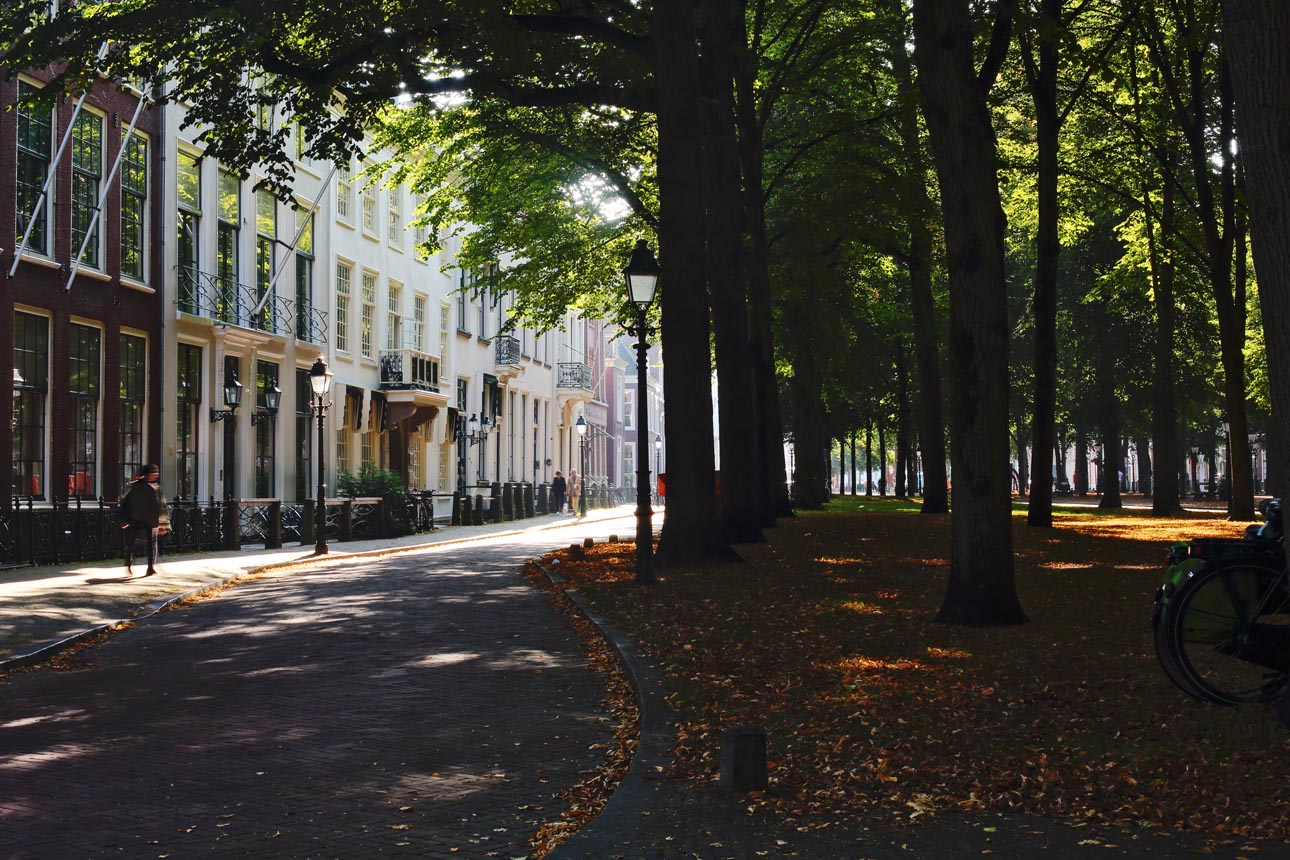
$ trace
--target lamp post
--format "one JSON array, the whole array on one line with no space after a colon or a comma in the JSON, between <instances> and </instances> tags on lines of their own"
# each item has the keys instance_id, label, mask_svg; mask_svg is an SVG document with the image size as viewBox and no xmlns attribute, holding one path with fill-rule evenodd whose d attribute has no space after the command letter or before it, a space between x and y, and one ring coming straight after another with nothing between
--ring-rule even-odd
<instances>
[{"instance_id":1,"label":"lamp post","mask_svg":"<svg viewBox=\"0 0 1290 860\"><path fill-rule=\"evenodd\" d=\"M575 424L575 429L579 438L580 462L580 479L584 484L583 490L585 490L586 470L586 449L588 444L586 437L588 426L583 416L580 415ZM579 497L580 516L585 517L587 512L586 503L586 493L580 490Z\"/></svg>"},{"instance_id":2,"label":"lamp post","mask_svg":"<svg viewBox=\"0 0 1290 860\"><path fill-rule=\"evenodd\" d=\"M648 338L651 333L646 316L648 309L654 300L660 273L659 266L648 244L643 240L638 240L623 273L629 297L636 310L636 323L627 327L628 333L636 337L637 367L637 426L641 435L648 424L647 369ZM652 510L650 504L648 459L644 456L637 456L637 491L636 578L637 584L652 584L654 580L652 565Z\"/></svg>"},{"instance_id":3,"label":"lamp post","mask_svg":"<svg viewBox=\"0 0 1290 860\"><path fill-rule=\"evenodd\" d=\"M324 414L331 404L325 400L330 391L333 375L328 371L324 358L320 355L309 372L311 390L314 397L314 408L317 418L318 443L317 447L318 471L317 494L315 513L316 555L328 554L326 535L324 447Z\"/></svg>"}]
</instances>

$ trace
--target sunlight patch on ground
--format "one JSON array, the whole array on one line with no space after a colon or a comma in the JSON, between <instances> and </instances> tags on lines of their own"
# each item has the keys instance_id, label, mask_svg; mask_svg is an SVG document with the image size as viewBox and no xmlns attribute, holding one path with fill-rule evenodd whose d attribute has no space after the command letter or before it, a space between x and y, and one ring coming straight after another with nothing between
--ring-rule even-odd
<instances>
[{"instance_id":1,"label":"sunlight patch on ground","mask_svg":"<svg viewBox=\"0 0 1290 860\"><path fill-rule=\"evenodd\" d=\"M847 601L841 604L843 608L847 609L862 615L882 615L883 611L880 607L861 601Z\"/></svg>"}]
</instances>

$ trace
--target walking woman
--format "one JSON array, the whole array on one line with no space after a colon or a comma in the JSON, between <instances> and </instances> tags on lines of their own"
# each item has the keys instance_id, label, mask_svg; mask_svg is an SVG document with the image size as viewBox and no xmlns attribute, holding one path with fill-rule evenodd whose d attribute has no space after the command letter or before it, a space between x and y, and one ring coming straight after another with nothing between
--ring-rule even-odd
<instances>
[{"instance_id":1,"label":"walking woman","mask_svg":"<svg viewBox=\"0 0 1290 860\"><path fill-rule=\"evenodd\" d=\"M169 531L168 509L159 485L159 466L150 463L125 489L118 507L123 521L121 527L125 532L125 553L124 557L127 575L132 575L132 565L135 548L139 538L144 537L147 542L147 568L145 576L154 575L158 554L158 536Z\"/></svg>"}]
</instances>

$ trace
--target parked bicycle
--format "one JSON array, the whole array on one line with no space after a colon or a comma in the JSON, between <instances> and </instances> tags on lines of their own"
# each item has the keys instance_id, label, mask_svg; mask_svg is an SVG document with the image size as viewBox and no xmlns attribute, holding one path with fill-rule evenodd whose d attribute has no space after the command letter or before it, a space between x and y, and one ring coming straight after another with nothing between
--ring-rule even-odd
<instances>
[{"instance_id":1,"label":"parked bicycle","mask_svg":"<svg viewBox=\"0 0 1290 860\"><path fill-rule=\"evenodd\" d=\"M1283 548L1283 523L1280 499L1271 499L1259 504L1266 523L1249 527L1242 539L1195 539L1170 547L1168 578L1157 591L1152 620L1156 653L1163 670L1178 687L1194 697L1227 705L1267 702L1290 694L1290 571Z\"/></svg>"}]
</instances>

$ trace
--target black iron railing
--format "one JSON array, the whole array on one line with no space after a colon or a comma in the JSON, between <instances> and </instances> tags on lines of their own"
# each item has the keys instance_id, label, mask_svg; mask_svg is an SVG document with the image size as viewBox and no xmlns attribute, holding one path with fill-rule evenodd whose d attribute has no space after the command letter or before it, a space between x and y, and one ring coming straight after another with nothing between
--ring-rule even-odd
<instances>
[{"instance_id":1,"label":"black iron railing","mask_svg":"<svg viewBox=\"0 0 1290 860\"><path fill-rule=\"evenodd\" d=\"M557 367L557 388L566 389L579 389L592 390L592 375L590 366L582 363L560 362Z\"/></svg>"}]
</instances>

